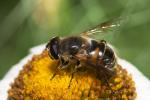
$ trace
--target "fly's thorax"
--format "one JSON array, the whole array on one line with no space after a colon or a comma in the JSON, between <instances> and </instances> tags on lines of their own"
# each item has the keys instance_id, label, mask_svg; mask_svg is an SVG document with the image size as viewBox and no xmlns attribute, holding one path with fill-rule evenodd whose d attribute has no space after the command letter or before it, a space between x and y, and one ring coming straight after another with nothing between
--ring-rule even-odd
<instances>
[{"instance_id":1,"label":"fly's thorax","mask_svg":"<svg viewBox=\"0 0 150 100\"><path fill-rule=\"evenodd\" d=\"M80 52L84 49L88 49L89 45L88 41L87 40L83 38L78 36L73 36L75 37L69 37L62 39L59 45L60 45L59 48L60 46L59 51L60 49L60 54L74 55Z\"/></svg>"}]
</instances>

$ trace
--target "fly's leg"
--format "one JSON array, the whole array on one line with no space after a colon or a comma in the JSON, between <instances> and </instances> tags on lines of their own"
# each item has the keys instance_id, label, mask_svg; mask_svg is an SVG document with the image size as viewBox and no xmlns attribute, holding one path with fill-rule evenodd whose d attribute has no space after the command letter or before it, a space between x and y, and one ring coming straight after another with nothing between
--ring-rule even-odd
<instances>
[{"instance_id":1,"label":"fly's leg","mask_svg":"<svg viewBox=\"0 0 150 100\"><path fill-rule=\"evenodd\" d=\"M108 87L111 91L111 95L114 95L115 93L116 92L112 89L108 80L111 78L109 76L108 78L105 72L103 75L103 77L104 81Z\"/></svg>"},{"instance_id":2,"label":"fly's leg","mask_svg":"<svg viewBox=\"0 0 150 100\"><path fill-rule=\"evenodd\" d=\"M56 71L53 75L50 80L51 80L55 77L57 72L60 70L65 69L67 66L68 68L69 62L70 61L65 61L61 56L60 61L59 63L58 63Z\"/></svg>"},{"instance_id":3,"label":"fly's leg","mask_svg":"<svg viewBox=\"0 0 150 100\"><path fill-rule=\"evenodd\" d=\"M77 61L77 65L72 69L73 71L71 73L71 77L68 87L69 89L71 85L71 83L75 73L79 71L77 69L81 67L80 63L81 62Z\"/></svg>"},{"instance_id":4,"label":"fly's leg","mask_svg":"<svg viewBox=\"0 0 150 100\"><path fill-rule=\"evenodd\" d=\"M56 75L56 71L50 79L51 81Z\"/></svg>"},{"instance_id":5,"label":"fly's leg","mask_svg":"<svg viewBox=\"0 0 150 100\"><path fill-rule=\"evenodd\" d=\"M71 73L71 78L69 83L68 88L70 88L71 84L75 71Z\"/></svg>"},{"instance_id":6,"label":"fly's leg","mask_svg":"<svg viewBox=\"0 0 150 100\"><path fill-rule=\"evenodd\" d=\"M57 67L56 71L55 72L50 79L51 80L55 77L57 72L58 72L59 68L58 70L59 62L56 67Z\"/></svg>"},{"instance_id":7,"label":"fly's leg","mask_svg":"<svg viewBox=\"0 0 150 100\"><path fill-rule=\"evenodd\" d=\"M74 76L74 75L77 71L78 66L75 66L72 72L71 73L71 78L69 83L68 88L70 88L72 80Z\"/></svg>"},{"instance_id":8,"label":"fly's leg","mask_svg":"<svg viewBox=\"0 0 150 100\"><path fill-rule=\"evenodd\" d=\"M115 93L115 92L111 87L108 81L108 79L105 80L107 85L111 91L111 92L112 97Z\"/></svg>"}]
</instances>

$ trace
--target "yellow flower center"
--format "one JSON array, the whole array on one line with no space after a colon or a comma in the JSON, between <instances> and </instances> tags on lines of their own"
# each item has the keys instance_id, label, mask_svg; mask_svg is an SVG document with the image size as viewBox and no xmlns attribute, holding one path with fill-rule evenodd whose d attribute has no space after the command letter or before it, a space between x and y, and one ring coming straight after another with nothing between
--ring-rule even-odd
<instances>
[{"instance_id":1,"label":"yellow flower center","mask_svg":"<svg viewBox=\"0 0 150 100\"><path fill-rule=\"evenodd\" d=\"M57 70L58 61L51 60L49 56L48 55L47 51L44 51L42 54L34 56L31 61L30 61L25 65L23 70L20 73L13 84L12 85L10 90L9 91L9 95L8 99L17 98L21 99L22 98L28 100L33 99L37 100L41 99L48 100L72 100L70 99L76 100L80 100L91 99L95 100L104 99L112 99L116 100L120 99L124 100L131 99L135 99L136 95L134 82L132 79L131 75L128 75L127 71L124 69L119 65L117 65L116 70L116 75L111 78L108 82L108 83L104 82L96 77L96 74L93 72L88 70L86 71L80 71L73 74L73 77L71 81L72 74L71 71L67 69L65 70ZM52 78L54 74L56 74L53 79Z\"/></svg>"}]
</instances>

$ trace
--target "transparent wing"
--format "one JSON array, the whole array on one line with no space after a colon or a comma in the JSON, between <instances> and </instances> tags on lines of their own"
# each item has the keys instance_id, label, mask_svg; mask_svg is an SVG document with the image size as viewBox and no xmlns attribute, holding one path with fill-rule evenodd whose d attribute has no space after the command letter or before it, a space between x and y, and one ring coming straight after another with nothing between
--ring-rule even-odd
<instances>
[{"instance_id":1,"label":"transparent wing","mask_svg":"<svg viewBox=\"0 0 150 100\"><path fill-rule=\"evenodd\" d=\"M92 28L89 30L85 31L80 34L83 36L90 36L100 34L106 34L110 32L110 31L114 31L119 29L120 26L122 26L122 24L126 21L122 18L118 18L116 19L102 23L93 28Z\"/></svg>"}]
</instances>

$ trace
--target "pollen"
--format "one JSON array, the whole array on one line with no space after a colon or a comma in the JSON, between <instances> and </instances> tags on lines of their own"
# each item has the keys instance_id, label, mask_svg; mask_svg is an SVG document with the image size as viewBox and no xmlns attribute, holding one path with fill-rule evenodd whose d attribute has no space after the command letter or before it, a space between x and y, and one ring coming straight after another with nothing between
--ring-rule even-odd
<instances>
[{"instance_id":1,"label":"pollen","mask_svg":"<svg viewBox=\"0 0 150 100\"><path fill-rule=\"evenodd\" d=\"M29 100L90 100L121 100L134 100L136 97L136 93L135 84L133 80L132 81L132 76L124 69L119 65L116 66L116 75L112 76L113 77L107 81L109 82L105 82L95 76L97 74L90 70L82 71L75 72L72 78L72 72L70 69L58 70L57 67L59 63L59 61L50 59L48 55L47 51L42 51L44 52L39 55L34 55L31 61L28 62L23 68L18 76L11 85L11 87L8 92L8 100L22 100L20 99Z\"/></svg>"}]
</instances>

